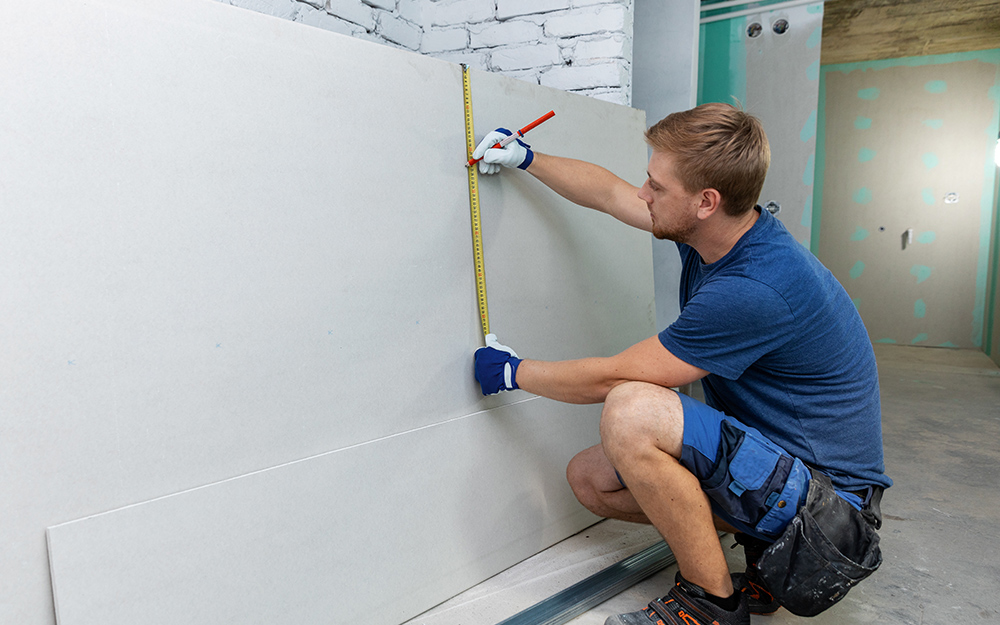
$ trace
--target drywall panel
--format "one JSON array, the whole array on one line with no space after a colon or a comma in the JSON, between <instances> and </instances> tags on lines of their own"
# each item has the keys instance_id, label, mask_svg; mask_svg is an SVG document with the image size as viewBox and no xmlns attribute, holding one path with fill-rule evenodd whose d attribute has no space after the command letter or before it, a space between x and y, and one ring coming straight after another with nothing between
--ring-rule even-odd
<instances>
[{"instance_id":1,"label":"drywall panel","mask_svg":"<svg viewBox=\"0 0 1000 625\"><path fill-rule=\"evenodd\" d=\"M781 208L776 214L792 235L805 246L810 246L811 236L818 92L823 13L823 2L769 10L765 7L758 13L702 24L699 102L732 102L735 96L747 111L760 119L768 136L771 152L771 164L759 199L761 206L773 201Z\"/></svg>"},{"instance_id":2,"label":"drywall panel","mask_svg":"<svg viewBox=\"0 0 1000 625\"><path fill-rule=\"evenodd\" d=\"M481 343L472 271L460 67L208 1L153 3L99 0L92 2L7 2L0 31L0 232L1 378L0 495L11 514L0 515L0 622L47 625L54 619L44 528L452 420L525 399L524 392L483 399L471 375L471 351ZM482 182L487 269L495 332L526 356L553 358L614 353L654 333L650 238L600 215L569 206L520 171ZM538 148L598 162L639 183L645 166L642 113L631 109L476 72L473 79L477 126L519 125L552 108L558 115L531 134ZM561 469L531 478L566 488ZM73 593L73 577L62 582L60 594ZM552 453L569 453L557 439Z\"/></svg>"},{"instance_id":3,"label":"drywall panel","mask_svg":"<svg viewBox=\"0 0 1000 625\"><path fill-rule=\"evenodd\" d=\"M173 624L392 624L401 622L598 520L578 505L569 489L543 477L562 472L576 448L591 444L600 414L596 406L581 410L537 397L403 434L326 454L49 529L59 625Z\"/></svg>"}]
</instances>

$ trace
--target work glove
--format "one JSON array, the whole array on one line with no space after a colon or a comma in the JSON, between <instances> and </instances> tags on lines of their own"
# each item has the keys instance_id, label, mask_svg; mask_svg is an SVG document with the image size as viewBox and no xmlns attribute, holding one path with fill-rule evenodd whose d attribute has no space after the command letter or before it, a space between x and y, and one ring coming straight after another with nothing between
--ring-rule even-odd
<instances>
[{"instance_id":1,"label":"work glove","mask_svg":"<svg viewBox=\"0 0 1000 625\"><path fill-rule=\"evenodd\" d=\"M499 392L518 389L516 381L516 371L521 361L512 349L500 344L494 334L487 334L486 339L486 346L477 349L474 356L475 364L475 379L480 383L483 395L491 395Z\"/></svg>"},{"instance_id":2,"label":"work glove","mask_svg":"<svg viewBox=\"0 0 1000 625\"><path fill-rule=\"evenodd\" d=\"M509 130L500 127L486 135L476 148L472 155L473 159L482 158L479 162L480 172L484 174L494 174L500 171L502 166L514 168L526 169L532 162L534 155L529 145L519 139L502 148L491 147L512 134Z\"/></svg>"}]
</instances>

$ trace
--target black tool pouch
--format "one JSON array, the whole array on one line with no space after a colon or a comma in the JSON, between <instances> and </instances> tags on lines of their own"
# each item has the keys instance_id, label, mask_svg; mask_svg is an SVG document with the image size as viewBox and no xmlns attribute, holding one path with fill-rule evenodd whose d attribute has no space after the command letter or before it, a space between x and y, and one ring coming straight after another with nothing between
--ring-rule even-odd
<instances>
[{"instance_id":1,"label":"black tool pouch","mask_svg":"<svg viewBox=\"0 0 1000 625\"><path fill-rule=\"evenodd\" d=\"M841 600L852 587L873 573L882 563L878 534L861 513L837 495L829 478L815 469L808 488L807 500L777 540L763 552L757 563L757 568L767 587L782 606L798 616L815 616Z\"/></svg>"}]
</instances>

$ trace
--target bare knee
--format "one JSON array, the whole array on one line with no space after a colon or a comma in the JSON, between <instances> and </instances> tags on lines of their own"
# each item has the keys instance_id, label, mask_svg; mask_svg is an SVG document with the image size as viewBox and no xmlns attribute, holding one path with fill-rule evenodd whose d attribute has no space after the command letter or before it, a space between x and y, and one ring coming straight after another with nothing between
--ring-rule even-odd
<instances>
[{"instance_id":1,"label":"bare knee","mask_svg":"<svg viewBox=\"0 0 1000 625\"><path fill-rule=\"evenodd\" d=\"M640 453L644 450L658 450L679 458L683 441L683 412L679 397L670 389L642 382L629 382L617 386L608 394L602 414L600 427L603 449L609 460L617 466L622 454Z\"/></svg>"}]
</instances>

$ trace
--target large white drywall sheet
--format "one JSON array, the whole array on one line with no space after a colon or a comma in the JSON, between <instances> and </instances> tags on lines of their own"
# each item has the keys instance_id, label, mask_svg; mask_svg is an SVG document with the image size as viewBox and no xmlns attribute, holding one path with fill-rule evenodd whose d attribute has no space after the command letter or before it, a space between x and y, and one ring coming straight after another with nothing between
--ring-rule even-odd
<instances>
[{"instance_id":1,"label":"large white drywall sheet","mask_svg":"<svg viewBox=\"0 0 1000 625\"><path fill-rule=\"evenodd\" d=\"M0 495L11 514L0 515L0 622L39 624L53 622L44 528L58 524L74 542L52 533L53 569L77 559L84 567L56 580L60 597L115 590L86 582L124 572L109 561L87 562L86 552L105 553L100 532L72 531L74 519L114 523L137 503L177 502L176 515L194 514L183 494L199 488L225 502L231 478L290 475L289 462L318 468L330 452L431 429L449 442L450 422L486 422L481 412L525 400L523 392L483 399L471 377L471 350L480 343L471 260L459 67L212 3L10 2L0 27L0 250L1 341L0 460L8 479L0 481ZM648 237L563 203L520 172L481 182L493 328L524 355L547 358L613 353L654 332ZM638 183L644 167L641 113L599 102L475 72L476 123L519 125L554 107L558 116L531 134L537 148L601 162ZM507 493L563 491L561 498L546 494L546 513L508 535L521 546L496 558L483 543L471 546L469 571L485 572L588 521L566 496L561 469L549 469L506 484ZM498 442L501 450L564 459L596 438L596 407L548 409L534 399L537 420L551 416L574 436L544 436L529 420ZM438 575L423 601L476 577ZM373 484L398 480L400 468L384 457ZM519 513L490 508L490 499L477 502L478 519ZM268 600L266 579L240 589ZM459 476L474 472L457 460L440 470ZM222 551L247 542L237 525ZM356 548L366 537L336 537L338 547ZM292 524L278 509L261 508L260 513ZM326 534L302 538L304 545L331 539ZM409 509L390 518L403 529ZM183 525L163 541L185 538ZM394 536L392 524L379 526L382 536ZM441 496L455 485L440 482ZM516 441L537 442L526 451Z\"/></svg>"},{"instance_id":2,"label":"large white drywall sheet","mask_svg":"<svg viewBox=\"0 0 1000 625\"><path fill-rule=\"evenodd\" d=\"M61 625L282 624L394 624L403 622L594 522L597 518L578 506L568 488L553 476L562 474L573 452L569 448L591 445L595 419L574 414L573 407L535 398L450 422L350 448L52 528L49 533L58 621Z\"/></svg>"}]
</instances>

